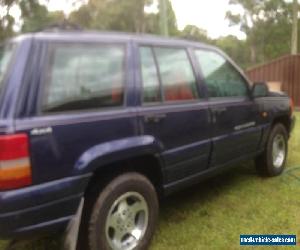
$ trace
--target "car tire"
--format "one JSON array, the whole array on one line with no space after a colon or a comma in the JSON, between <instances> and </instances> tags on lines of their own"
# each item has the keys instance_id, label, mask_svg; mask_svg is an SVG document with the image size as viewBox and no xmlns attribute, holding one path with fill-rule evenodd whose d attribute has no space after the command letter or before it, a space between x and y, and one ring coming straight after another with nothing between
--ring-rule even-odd
<instances>
[{"instance_id":1,"label":"car tire","mask_svg":"<svg viewBox=\"0 0 300 250\"><path fill-rule=\"evenodd\" d=\"M153 236L157 221L159 208L157 194L155 189L151 182L144 176L137 173L133 172L120 175L114 179L105 187L98 194L95 198L90 210L90 214L87 226L87 242L90 250L99 250L118 249L122 250L141 249L139 250L147 249Z\"/></svg>"},{"instance_id":2,"label":"car tire","mask_svg":"<svg viewBox=\"0 0 300 250\"><path fill-rule=\"evenodd\" d=\"M258 173L263 176L270 177L276 176L280 175L283 171L285 167L288 151L288 134L286 129L283 124L275 124L271 130L264 152L256 158L255 162Z\"/></svg>"}]
</instances>

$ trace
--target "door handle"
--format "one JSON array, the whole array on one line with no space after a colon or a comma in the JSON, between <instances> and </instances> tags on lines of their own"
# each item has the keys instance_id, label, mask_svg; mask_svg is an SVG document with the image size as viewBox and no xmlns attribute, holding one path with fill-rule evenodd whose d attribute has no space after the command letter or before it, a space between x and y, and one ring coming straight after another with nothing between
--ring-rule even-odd
<instances>
[{"instance_id":1,"label":"door handle","mask_svg":"<svg viewBox=\"0 0 300 250\"><path fill-rule=\"evenodd\" d=\"M218 114L219 116L222 113L227 111L227 108L225 107L214 107L212 108L211 109L211 115L212 119L211 117L212 120L211 120L214 125L217 121Z\"/></svg>"},{"instance_id":2,"label":"door handle","mask_svg":"<svg viewBox=\"0 0 300 250\"><path fill-rule=\"evenodd\" d=\"M221 113L227 111L227 108L225 107L213 107L215 108L211 108L212 112L217 113Z\"/></svg>"},{"instance_id":3,"label":"door handle","mask_svg":"<svg viewBox=\"0 0 300 250\"><path fill-rule=\"evenodd\" d=\"M144 121L147 122L152 122L157 123L166 118L166 114L151 114L149 115L145 115L144 117Z\"/></svg>"}]
</instances>

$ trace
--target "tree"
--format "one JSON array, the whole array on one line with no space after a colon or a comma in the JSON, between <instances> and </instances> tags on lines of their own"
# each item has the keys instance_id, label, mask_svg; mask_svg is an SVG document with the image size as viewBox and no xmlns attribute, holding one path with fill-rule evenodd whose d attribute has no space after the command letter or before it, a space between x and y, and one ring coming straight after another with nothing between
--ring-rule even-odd
<instances>
[{"instance_id":1,"label":"tree","mask_svg":"<svg viewBox=\"0 0 300 250\"><path fill-rule=\"evenodd\" d=\"M15 17L10 14L11 8L17 6L21 9L21 18L23 23L21 28L21 32L31 32L36 31L43 28L48 25L55 22L59 22L64 20L64 16L63 12L59 11L55 12L49 12L45 6L40 4L38 0L0 0L0 8L6 11L2 17L1 15L0 26L0 41L1 41L16 34L15 27L16 22Z\"/></svg>"},{"instance_id":2,"label":"tree","mask_svg":"<svg viewBox=\"0 0 300 250\"><path fill-rule=\"evenodd\" d=\"M159 11L160 27L160 31L161 35L168 36L169 36L168 25L168 16L166 5L166 0L159 0Z\"/></svg>"},{"instance_id":3,"label":"tree","mask_svg":"<svg viewBox=\"0 0 300 250\"><path fill-rule=\"evenodd\" d=\"M83 27L91 29L108 30L126 31L137 32L144 32L145 28L145 18L144 7L152 3L152 0L95 0L90 0L86 5L82 5L78 10L71 13L69 20L82 26Z\"/></svg>"},{"instance_id":4,"label":"tree","mask_svg":"<svg viewBox=\"0 0 300 250\"><path fill-rule=\"evenodd\" d=\"M70 21L79 25L84 28L91 28L91 24L93 19L93 17L90 10L90 6L88 5L82 5L79 9L70 13L69 20Z\"/></svg>"},{"instance_id":5,"label":"tree","mask_svg":"<svg viewBox=\"0 0 300 250\"><path fill-rule=\"evenodd\" d=\"M152 4L154 0L89 0L87 4L83 5L77 10L71 13L69 19L71 22L76 23L83 27L88 29L107 30L124 31L140 33L152 33L159 34L159 15L156 13L145 13L144 8ZM168 16L168 27L170 35L174 35L178 33L176 18L170 1L168 0L166 4Z\"/></svg>"},{"instance_id":6,"label":"tree","mask_svg":"<svg viewBox=\"0 0 300 250\"><path fill-rule=\"evenodd\" d=\"M178 35L178 31L177 22L176 16L171 3L170 0L160 0L159 3L159 12L160 30L160 34L167 36L171 35L172 36Z\"/></svg>"},{"instance_id":7,"label":"tree","mask_svg":"<svg viewBox=\"0 0 300 250\"><path fill-rule=\"evenodd\" d=\"M28 1L24 0L20 2L20 6L22 14L23 20L23 24L21 30L23 32L32 32L40 30L44 28L48 25L55 23L63 22L64 18L65 20L64 13L61 11L49 12L46 7L47 6L42 5L37 1L32 1L30 4Z\"/></svg>"},{"instance_id":8,"label":"tree","mask_svg":"<svg viewBox=\"0 0 300 250\"><path fill-rule=\"evenodd\" d=\"M249 56L248 58L249 53L249 49L245 40L240 40L236 37L231 35L224 37L222 37L216 40L216 45L229 55L236 63L243 68L247 68L249 65Z\"/></svg>"},{"instance_id":9,"label":"tree","mask_svg":"<svg viewBox=\"0 0 300 250\"><path fill-rule=\"evenodd\" d=\"M231 25L238 25L240 28L247 36L246 42L250 50L250 60L252 64L255 64L267 60L276 55L284 52L291 44L286 42L286 36L290 31L290 26L291 14L290 5L283 0L267 0L263 1L259 0L230 0L230 4L242 7L243 11L241 14L236 14L231 11L227 12L227 18L230 22Z\"/></svg>"},{"instance_id":10,"label":"tree","mask_svg":"<svg viewBox=\"0 0 300 250\"><path fill-rule=\"evenodd\" d=\"M183 38L190 40L192 40L207 43L213 43L213 41L208 37L207 32L207 31L198 27L194 25L187 25L181 32L180 36Z\"/></svg>"},{"instance_id":11,"label":"tree","mask_svg":"<svg viewBox=\"0 0 300 250\"><path fill-rule=\"evenodd\" d=\"M297 49L298 41L298 11L299 9L298 4L298 0L293 0L293 14L292 29L292 33L291 50L291 54L297 54L297 53L298 47Z\"/></svg>"},{"instance_id":12,"label":"tree","mask_svg":"<svg viewBox=\"0 0 300 250\"><path fill-rule=\"evenodd\" d=\"M167 20L168 32L170 36L175 36L179 35L178 29L176 16L171 2L170 0L166 0L166 4Z\"/></svg>"},{"instance_id":13,"label":"tree","mask_svg":"<svg viewBox=\"0 0 300 250\"><path fill-rule=\"evenodd\" d=\"M10 11L11 7L17 2L14 0L0 0L0 7L3 11L3 15L1 16L0 23L0 41L4 40L9 37L13 36L14 32L14 30L13 28L15 24L15 20L13 16L10 13Z\"/></svg>"}]
</instances>

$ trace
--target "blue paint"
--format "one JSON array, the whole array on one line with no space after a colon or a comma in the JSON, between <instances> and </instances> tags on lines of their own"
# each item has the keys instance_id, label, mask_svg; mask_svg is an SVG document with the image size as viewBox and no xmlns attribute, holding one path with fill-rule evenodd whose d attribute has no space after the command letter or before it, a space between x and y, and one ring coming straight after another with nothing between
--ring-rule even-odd
<instances>
[{"instance_id":1,"label":"blue paint","mask_svg":"<svg viewBox=\"0 0 300 250\"><path fill-rule=\"evenodd\" d=\"M93 174L109 164L143 156L153 156L159 160L163 183L159 183L166 194L193 184L225 169L233 162L254 157L263 150L272 122L279 117L287 117L290 124L294 118L289 117L289 99L285 96L275 96L264 98L253 99L249 86L249 96L243 99L239 98L210 99L192 48L208 49L216 51L226 57L249 84L246 76L230 59L216 48L198 43L180 40L160 38L152 36L139 36L127 34L86 32L75 33L71 32L61 32L49 33L45 32L22 36L12 40L18 44L14 60L5 79L5 87L0 99L0 134L6 134L24 132L30 136L30 153L33 177L33 186L0 193L0 237L10 237L21 236L64 229L74 214ZM91 110L46 114L41 111L42 94L45 86L42 80L47 68L49 45L55 43L80 43L114 43L123 44L126 48L125 71L125 106L102 110ZM199 99L188 102L177 102L146 106L141 103L142 84L138 48L140 44L155 46L166 46L186 48L195 74ZM145 116L162 116L162 119L156 122L146 122ZM32 129L40 129L50 133L30 135ZM255 125L241 130L235 130L237 126L255 123ZM263 111L269 114L267 118L260 116Z\"/></svg>"}]
</instances>

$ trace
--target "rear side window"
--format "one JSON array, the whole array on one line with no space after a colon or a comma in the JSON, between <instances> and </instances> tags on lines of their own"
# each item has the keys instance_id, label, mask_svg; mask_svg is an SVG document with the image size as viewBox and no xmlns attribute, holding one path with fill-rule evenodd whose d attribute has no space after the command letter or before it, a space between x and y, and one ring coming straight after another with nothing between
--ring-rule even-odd
<instances>
[{"instance_id":1,"label":"rear side window","mask_svg":"<svg viewBox=\"0 0 300 250\"><path fill-rule=\"evenodd\" d=\"M0 46L0 90L6 73L8 69L10 63L12 59L15 46L15 44L11 44L13 43L5 45Z\"/></svg>"},{"instance_id":2,"label":"rear side window","mask_svg":"<svg viewBox=\"0 0 300 250\"><path fill-rule=\"evenodd\" d=\"M247 83L236 69L223 57L217 53L212 51L200 50L196 50L196 56L200 65L208 91L210 97L244 97L248 95L248 90Z\"/></svg>"},{"instance_id":3,"label":"rear side window","mask_svg":"<svg viewBox=\"0 0 300 250\"><path fill-rule=\"evenodd\" d=\"M124 65L125 49L123 46L83 44L73 45L55 45L50 49L49 66L46 75L46 87L43 106L43 111L50 112L55 112L88 109L95 109L109 107L119 106L123 104L124 92L123 88L124 84Z\"/></svg>"}]
</instances>

